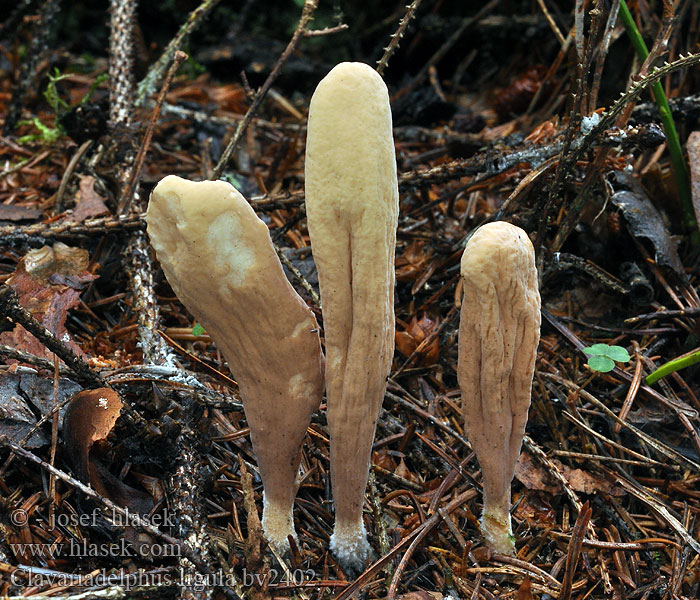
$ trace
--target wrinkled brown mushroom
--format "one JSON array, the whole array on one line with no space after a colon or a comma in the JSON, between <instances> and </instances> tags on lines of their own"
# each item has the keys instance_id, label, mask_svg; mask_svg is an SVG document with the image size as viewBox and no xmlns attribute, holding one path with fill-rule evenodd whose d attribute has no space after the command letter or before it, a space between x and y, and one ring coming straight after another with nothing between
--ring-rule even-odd
<instances>
[{"instance_id":1,"label":"wrinkled brown mushroom","mask_svg":"<svg viewBox=\"0 0 700 600\"><path fill-rule=\"evenodd\" d=\"M362 518L362 508L376 423L383 399L394 348L394 256L398 209L398 191L390 105L386 86L374 69L362 63L340 63L318 84L310 104L305 165L307 218L314 259L318 270L323 310L326 353L326 383L331 449L331 474L336 520L330 547L343 567L351 571L360 569L371 554Z\"/></svg>"},{"instance_id":2,"label":"wrinkled brown mushroom","mask_svg":"<svg viewBox=\"0 0 700 600\"><path fill-rule=\"evenodd\" d=\"M463 288L459 335L458 377L461 390L463 415L469 440L481 466L483 481L483 509L481 527L488 546L501 553L512 554L514 549L510 515L510 487L520 450L530 404L531 388L540 330L540 299L533 246L523 229L504 222L495 222L480 227L468 242L461 261L461 273Z\"/></svg>"},{"instance_id":3,"label":"wrinkled brown mushroom","mask_svg":"<svg viewBox=\"0 0 700 600\"><path fill-rule=\"evenodd\" d=\"M151 195L147 215L148 233L166 277L179 298L217 343L238 383L264 488L263 528L268 540L281 550L289 548L287 535L295 535L292 511L297 488L296 479L300 461L300 448L313 411L319 407L323 386L323 362L316 318L288 282L270 239L268 229L237 190L223 181L192 182L170 175L158 184Z\"/></svg>"}]
</instances>

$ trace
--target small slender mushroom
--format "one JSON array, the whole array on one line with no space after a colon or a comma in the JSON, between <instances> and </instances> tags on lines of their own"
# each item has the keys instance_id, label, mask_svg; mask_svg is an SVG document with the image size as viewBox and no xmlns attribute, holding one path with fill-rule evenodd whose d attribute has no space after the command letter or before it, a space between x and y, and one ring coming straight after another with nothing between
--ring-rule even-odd
<instances>
[{"instance_id":1,"label":"small slender mushroom","mask_svg":"<svg viewBox=\"0 0 700 600\"><path fill-rule=\"evenodd\" d=\"M468 438L481 466L483 483L483 509L481 527L488 546L499 552L512 555L514 548L510 515L510 487L523 438L530 402L531 388L540 330L540 298L533 245L523 230L506 222L495 222L480 227L467 243L461 262L461 273L463 288L458 347L458 378L461 391L462 407Z\"/></svg>"},{"instance_id":2,"label":"small slender mushroom","mask_svg":"<svg viewBox=\"0 0 700 600\"><path fill-rule=\"evenodd\" d=\"M363 63L340 63L316 87L310 105L306 148L305 181L307 218L314 259L318 270L323 311L326 353L326 384L331 450L331 474L335 511L335 525L330 545L341 566L350 573L360 570L372 553L361 516L375 428L383 399L394 350L394 258L398 210L398 190L390 105L386 86L375 70Z\"/></svg>"},{"instance_id":3,"label":"small slender mushroom","mask_svg":"<svg viewBox=\"0 0 700 600\"><path fill-rule=\"evenodd\" d=\"M238 383L264 488L263 529L268 540L280 551L289 549L288 535L295 536L292 511L297 488L296 478L300 461L300 448L313 411L319 407L323 389L323 361L317 323L314 315L288 282L270 239L268 228L256 215L242 195L228 183L221 181L191 182L175 176L169 176L160 181L151 195L147 215L148 233L164 272L177 296L217 343Z\"/></svg>"}]
</instances>

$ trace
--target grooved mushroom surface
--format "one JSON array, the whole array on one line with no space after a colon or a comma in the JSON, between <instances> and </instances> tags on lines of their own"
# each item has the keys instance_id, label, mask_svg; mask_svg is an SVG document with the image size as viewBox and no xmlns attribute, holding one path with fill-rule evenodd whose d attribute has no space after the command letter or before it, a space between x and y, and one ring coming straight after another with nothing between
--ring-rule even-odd
<instances>
[{"instance_id":1,"label":"grooved mushroom surface","mask_svg":"<svg viewBox=\"0 0 700 600\"><path fill-rule=\"evenodd\" d=\"M480 227L468 242L461 263L464 292L460 318L458 378L461 390L463 414L468 437L482 468L484 492L483 532L490 546L502 552L512 553L513 543L510 534L510 487L526 424L540 328L540 296L538 291L534 252L531 242L523 230L506 222L496 222Z\"/></svg>"},{"instance_id":2,"label":"grooved mushroom surface","mask_svg":"<svg viewBox=\"0 0 700 600\"><path fill-rule=\"evenodd\" d=\"M340 63L319 84L310 103L305 169L307 217L314 259L318 270L323 310L327 362L326 381L329 426L331 437L331 472L336 522L330 546L345 569L360 570L370 553L362 520L362 509L375 427L383 398L394 349L394 256L398 210L398 191L390 105L386 86L374 69L362 63Z\"/></svg>"}]
</instances>

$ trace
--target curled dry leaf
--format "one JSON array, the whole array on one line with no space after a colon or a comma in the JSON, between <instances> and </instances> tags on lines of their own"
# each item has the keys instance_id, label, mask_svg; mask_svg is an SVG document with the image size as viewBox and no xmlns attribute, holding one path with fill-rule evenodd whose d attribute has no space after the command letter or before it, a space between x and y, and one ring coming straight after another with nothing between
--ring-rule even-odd
<instances>
[{"instance_id":1,"label":"curled dry leaf","mask_svg":"<svg viewBox=\"0 0 700 600\"><path fill-rule=\"evenodd\" d=\"M109 388L99 388L92 390L86 390L77 394L69 404L64 417L63 438L65 446L80 479L88 482L99 493L121 506L126 506L132 513L144 515L151 511L154 505L153 498L148 494L127 485L113 475L95 458L91 456L91 452L96 443L105 442L120 415L123 404L117 392Z\"/></svg>"},{"instance_id":2,"label":"curled dry leaf","mask_svg":"<svg viewBox=\"0 0 700 600\"><path fill-rule=\"evenodd\" d=\"M537 144L543 144L549 142L556 136L558 129L558 123L559 119L556 116L552 119L544 122L539 125L525 138L524 142L531 142Z\"/></svg>"},{"instance_id":3,"label":"curled dry leaf","mask_svg":"<svg viewBox=\"0 0 700 600\"><path fill-rule=\"evenodd\" d=\"M433 253L432 247L426 246L424 242L419 240L413 240L396 259L395 263L396 269L396 280L403 283L416 280L424 270Z\"/></svg>"},{"instance_id":4,"label":"curled dry leaf","mask_svg":"<svg viewBox=\"0 0 700 600\"><path fill-rule=\"evenodd\" d=\"M404 332L396 332L395 336L396 348L404 356L409 357L439 325L439 319L435 319L424 313L420 318L415 315ZM419 353L420 360L418 360L418 364L422 366L429 366L435 364L439 357L439 337L435 336Z\"/></svg>"},{"instance_id":5,"label":"curled dry leaf","mask_svg":"<svg viewBox=\"0 0 700 600\"><path fill-rule=\"evenodd\" d=\"M388 471L393 471L397 468L397 464L394 458L387 449L386 447L383 447L378 450L372 453L372 465L379 467Z\"/></svg>"},{"instance_id":6,"label":"curled dry leaf","mask_svg":"<svg viewBox=\"0 0 700 600\"><path fill-rule=\"evenodd\" d=\"M81 480L88 481L100 494L106 494L106 490L100 478L96 468L90 461L90 451L96 442L105 440L114 426L121 412L122 404L120 397L115 391L109 388L100 388L92 390L86 390L77 394L69 404L64 418L63 437L66 448Z\"/></svg>"},{"instance_id":7,"label":"curled dry leaf","mask_svg":"<svg viewBox=\"0 0 700 600\"><path fill-rule=\"evenodd\" d=\"M636 238L644 238L649 240L654 248L656 262L675 271L681 278L685 278L685 272L679 256L676 242L671 236L665 224L661 214L654 205L641 184L628 174L617 172L615 176L616 187L625 188L615 192L611 198L611 202L622 211L623 216L632 235Z\"/></svg>"},{"instance_id":8,"label":"curled dry leaf","mask_svg":"<svg viewBox=\"0 0 700 600\"><path fill-rule=\"evenodd\" d=\"M409 481L417 481L418 477L408 468L403 458L401 458L398 466L394 471L395 474L400 477Z\"/></svg>"},{"instance_id":9,"label":"curled dry leaf","mask_svg":"<svg viewBox=\"0 0 700 600\"><path fill-rule=\"evenodd\" d=\"M64 444L80 479L89 482L93 489L119 506L126 507L130 513L143 516L151 512L155 503L150 495L126 485L97 460L91 457L91 451L96 444L107 439L121 413L122 402L117 392L109 388L99 388L78 393L69 404L64 418L63 433ZM123 532L124 539L132 544L139 554L145 558L152 558L153 539L145 533L139 533L128 525Z\"/></svg>"},{"instance_id":10,"label":"curled dry leaf","mask_svg":"<svg viewBox=\"0 0 700 600\"><path fill-rule=\"evenodd\" d=\"M519 520L526 520L533 522L542 527L550 527L555 525L557 517L557 513L548 502L547 495L536 491L526 490L524 493L514 496L514 507L513 514Z\"/></svg>"},{"instance_id":11,"label":"curled dry leaf","mask_svg":"<svg viewBox=\"0 0 700 600\"><path fill-rule=\"evenodd\" d=\"M516 600L533 600L532 590L531 583L529 575L527 575L519 587L516 596Z\"/></svg>"}]
</instances>

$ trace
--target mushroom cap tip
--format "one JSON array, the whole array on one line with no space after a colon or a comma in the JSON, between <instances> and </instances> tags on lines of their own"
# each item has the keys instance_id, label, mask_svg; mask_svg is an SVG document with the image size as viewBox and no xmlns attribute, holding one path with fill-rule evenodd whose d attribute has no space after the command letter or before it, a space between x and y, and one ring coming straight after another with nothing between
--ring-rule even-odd
<instances>
[{"instance_id":1,"label":"mushroom cap tip","mask_svg":"<svg viewBox=\"0 0 700 600\"><path fill-rule=\"evenodd\" d=\"M359 74L379 79L382 79L378 72L367 63L348 61L339 63L330 70L329 75L332 73L336 75Z\"/></svg>"},{"instance_id":2,"label":"mushroom cap tip","mask_svg":"<svg viewBox=\"0 0 700 600\"><path fill-rule=\"evenodd\" d=\"M469 240L467 247L471 243L476 243L477 240L485 242L488 240L493 244L502 244L509 241L514 240L532 247L532 243L527 234L522 228L505 221L495 221L480 226L474 233Z\"/></svg>"},{"instance_id":3,"label":"mushroom cap tip","mask_svg":"<svg viewBox=\"0 0 700 600\"><path fill-rule=\"evenodd\" d=\"M312 106L317 96L325 94L324 90L342 90L346 93L354 95L365 89L364 94L381 94L381 98L386 96L388 102L388 92L384 81L377 71L367 64L359 62L342 62L333 67L319 83L312 99ZM339 101L339 97L335 97L335 102ZM363 102L368 101L364 97Z\"/></svg>"},{"instance_id":4,"label":"mushroom cap tip","mask_svg":"<svg viewBox=\"0 0 700 600\"><path fill-rule=\"evenodd\" d=\"M211 190L220 189L224 189L239 194L235 187L229 183L223 180L192 181L176 175L171 174L164 177L158 182L151 193L151 199L160 195L162 196L168 192L177 191L185 192L200 188L207 188Z\"/></svg>"},{"instance_id":5,"label":"mushroom cap tip","mask_svg":"<svg viewBox=\"0 0 700 600\"><path fill-rule=\"evenodd\" d=\"M468 241L461 260L461 270L463 275L469 271L475 275L484 270L516 273L517 272L532 274L536 272L535 255L534 248L530 239L525 231L519 227L503 221L496 221L479 227Z\"/></svg>"}]
</instances>

